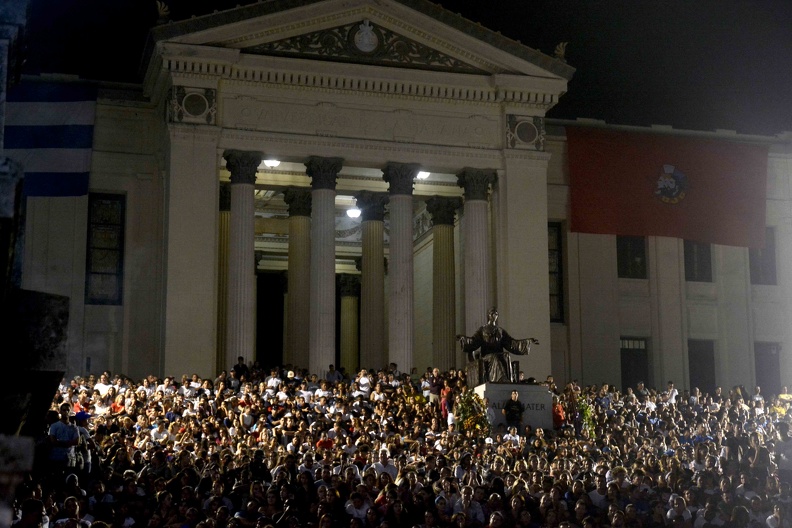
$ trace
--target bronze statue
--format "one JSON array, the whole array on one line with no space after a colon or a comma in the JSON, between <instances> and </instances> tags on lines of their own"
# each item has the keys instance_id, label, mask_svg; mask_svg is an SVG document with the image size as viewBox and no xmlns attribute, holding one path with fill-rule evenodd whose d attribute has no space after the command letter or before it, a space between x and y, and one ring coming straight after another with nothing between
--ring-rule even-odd
<instances>
[{"instance_id":1,"label":"bronze statue","mask_svg":"<svg viewBox=\"0 0 792 528\"><path fill-rule=\"evenodd\" d=\"M486 381L497 383L516 383L516 374L512 369L510 354L525 355L529 353L532 344L540 344L535 338L519 339L514 339L507 332L497 325L498 313L497 308L493 307L488 312L488 320L486 324L478 329L472 337L468 337L461 335L457 336L463 351L470 354L473 360L480 359L484 361L484 376Z\"/></svg>"}]
</instances>

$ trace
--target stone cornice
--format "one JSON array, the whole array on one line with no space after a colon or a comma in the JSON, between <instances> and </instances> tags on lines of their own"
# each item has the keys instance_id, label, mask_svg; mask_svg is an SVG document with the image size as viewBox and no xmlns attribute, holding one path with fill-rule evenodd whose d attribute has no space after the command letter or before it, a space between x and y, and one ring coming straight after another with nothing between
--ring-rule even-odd
<instances>
[{"instance_id":1,"label":"stone cornice","mask_svg":"<svg viewBox=\"0 0 792 528\"><path fill-rule=\"evenodd\" d=\"M267 84L298 89L310 89L333 93L348 93L378 95L415 100L442 100L465 101L483 104L511 104L513 108L538 109L548 109L557 103L564 88L557 86L557 81L531 78L512 75L493 75L448 74L430 75L437 72L420 71L422 80L408 78L400 73L398 79L391 75L380 78L365 75L370 66L355 64L326 64L317 70L299 70L293 59L270 57L241 56L237 61L235 56L222 57L211 54L204 56L186 53L191 49L184 49L181 54L170 53L162 56L162 67L173 76L179 76L181 84L187 79L191 79L216 82L220 78L233 82ZM527 84L537 84L537 86L520 86Z\"/></svg>"}]
</instances>

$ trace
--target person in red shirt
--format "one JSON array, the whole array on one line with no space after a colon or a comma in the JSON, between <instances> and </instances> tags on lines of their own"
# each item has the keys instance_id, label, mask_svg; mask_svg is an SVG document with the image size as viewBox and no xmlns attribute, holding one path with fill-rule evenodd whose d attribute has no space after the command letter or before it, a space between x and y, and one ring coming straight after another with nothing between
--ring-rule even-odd
<instances>
[{"instance_id":1,"label":"person in red shirt","mask_svg":"<svg viewBox=\"0 0 792 528\"><path fill-rule=\"evenodd\" d=\"M79 394L76 402L74 402L72 410L75 414L81 412L88 412L89 410L90 401L89 396L87 391L83 389Z\"/></svg>"},{"instance_id":2,"label":"person in red shirt","mask_svg":"<svg viewBox=\"0 0 792 528\"><path fill-rule=\"evenodd\" d=\"M332 450L334 445L334 441L328 437L327 431L322 431L319 439L316 443L317 450Z\"/></svg>"},{"instance_id":3,"label":"person in red shirt","mask_svg":"<svg viewBox=\"0 0 792 528\"><path fill-rule=\"evenodd\" d=\"M560 430L563 426L565 424L566 418L564 409L557 396L553 396L553 404L552 409L553 425L555 430Z\"/></svg>"}]
</instances>

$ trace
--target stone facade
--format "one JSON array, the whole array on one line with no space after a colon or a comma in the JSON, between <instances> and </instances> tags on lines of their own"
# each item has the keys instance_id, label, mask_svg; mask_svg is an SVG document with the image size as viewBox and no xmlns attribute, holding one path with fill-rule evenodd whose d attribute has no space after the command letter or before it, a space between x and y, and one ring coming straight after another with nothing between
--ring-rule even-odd
<instances>
[{"instance_id":1,"label":"stone facade","mask_svg":"<svg viewBox=\"0 0 792 528\"><path fill-rule=\"evenodd\" d=\"M423 0L333 0L317 3L294 1L282 12L268 1L153 29L145 58L146 74L141 87L101 89L95 131L91 190L125 195L127 219L123 306L85 305L86 198L39 198L29 201L23 287L71 296L70 374L108 369L138 377L148 373L216 375L222 294L224 224L218 207L221 185L231 180L223 151L260 152L263 159L280 159L278 168L260 163L247 178L255 183L255 248L259 273L289 268L289 210L282 193L289 188L312 188L305 163L314 157L344 159L335 182L335 273L358 273L353 262L364 252L356 226L340 218L362 192L387 193L383 169L393 162L432 173L426 180L415 179L411 197L414 215L425 215L425 201L432 196L462 199L458 174L485 174L488 186L472 198L485 206L474 215L458 214L444 244L454 252L456 332L465 335L485 321L467 292L479 291L500 309L502 326L516 337L535 337L542 343L520 362L527 375L542 379L552 372L557 382L620 383L620 339L639 336L649 343L650 385L662 386L668 378L684 388L691 378L687 345L690 339L715 341L717 384L750 384L757 379L754 343L780 344L779 371L782 380L792 379L792 363L784 349L792 349L792 232L790 221L792 158L788 138L763 138L771 144L767 222L776 232L778 285L750 285L747 249L713 247L715 281L707 284L685 282L681 268L682 240L648 238L649 279L616 278L616 237L565 232L562 238L564 322L549 322L548 222L565 222L568 217L568 185L563 125L544 117L566 90L573 71L570 66L460 19ZM413 364L398 366L404 372L433 365L433 231L428 223L413 239ZM329 30L355 35L362 30L357 52L346 47L335 57L289 45L296 37ZM465 223L473 218L489 247L478 291L464 285L477 260L466 259ZM411 50L433 49L435 59L422 64L412 55L401 58L389 52L355 61L355 53L374 53L385 42L408 42ZM285 358L283 350L252 349L249 356L267 365ZM283 293L258 289L259 300L284 306ZM323 353L319 364L300 365L320 373L331 362ZM383 239L388 240L390 204L384 206ZM376 308L388 322L388 293ZM393 277L381 271L384 292L391 291ZM367 353L362 347L358 365L372 368ZM283 326L308 331L310 321ZM289 351L289 358L311 358L308 353Z\"/></svg>"}]
</instances>

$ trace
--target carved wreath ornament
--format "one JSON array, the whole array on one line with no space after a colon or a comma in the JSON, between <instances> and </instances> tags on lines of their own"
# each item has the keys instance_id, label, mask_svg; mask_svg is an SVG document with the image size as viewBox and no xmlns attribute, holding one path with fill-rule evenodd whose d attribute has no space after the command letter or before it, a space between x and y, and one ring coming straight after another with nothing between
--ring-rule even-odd
<instances>
[{"instance_id":1,"label":"carved wreath ornament","mask_svg":"<svg viewBox=\"0 0 792 528\"><path fill-rule=\"evenodd\" d=\"M403 67L459 72L480 73L480 70L457 59L377 25L366 19L361 22L341 26L247 48L244 52L253 54L286 56L307 55L321 59L378 64L397 64Z\"/></svg>"}]
</instances>

